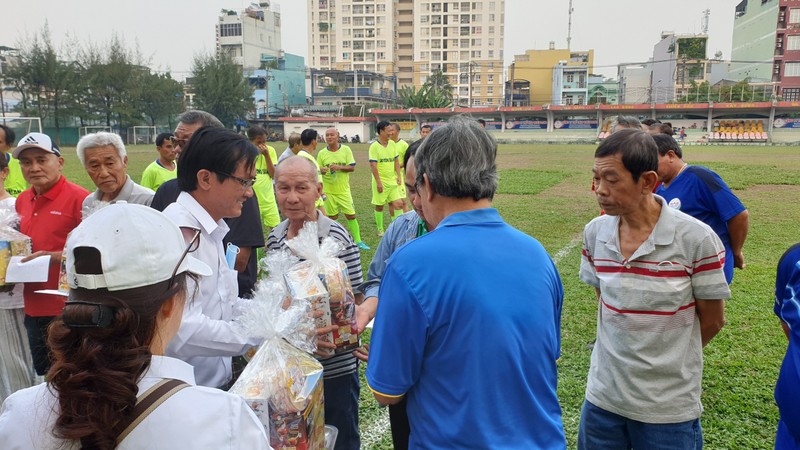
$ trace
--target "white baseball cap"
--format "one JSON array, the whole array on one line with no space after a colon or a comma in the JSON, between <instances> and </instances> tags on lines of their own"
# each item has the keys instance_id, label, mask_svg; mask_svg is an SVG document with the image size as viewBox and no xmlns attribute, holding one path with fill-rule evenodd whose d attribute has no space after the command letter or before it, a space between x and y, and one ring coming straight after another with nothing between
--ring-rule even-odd
<instances>
[{"instance_id":1,"label":"white baseball cap","mask_svg":"<svg viewBox=\"0 0 800 450\"><path fill-rule=\"evenodd\" d=\"M168 280L175 274L186 272L207 276L213 274L209 266L187 253L187 245L180 228L159 211L143 205L123 203L116 203L107 206L92 214L70 233L66 245L67 280L70 287L90 289L107 288L110 292L152 285ZM100 254L102 274L76 274L74 250L80 247L95 248Z\"/></svg>"},{"instance_id":2,"label":"white baseball cap","mask_svg":"<svg viewBox=\"0 0 800 450\"><path fill-rule=\"evenodd\" d=\"M21 152L31 148L37 148L54 154L57 156L61 156L60 148L54 144L49 136L45 134L36 132L33 132L26 135L21 139L20 139L17 147L13 150L12 155L14 158L18 159Z\"/></svg>"}]
</instances>

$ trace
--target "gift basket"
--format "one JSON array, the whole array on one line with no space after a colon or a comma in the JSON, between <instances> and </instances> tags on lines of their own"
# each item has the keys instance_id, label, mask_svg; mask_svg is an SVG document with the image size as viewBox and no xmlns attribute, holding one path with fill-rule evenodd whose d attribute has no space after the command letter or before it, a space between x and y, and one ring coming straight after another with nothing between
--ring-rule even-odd
<instances>
[{"instance_id":1,"label":"gift basket","mask_svg":"<svg viewBox=\"0 0 800 450\"><path fill-rule=\"evenodd\" d=\"M13 209L5 208L0 208L0 286L6 284L5 279L9 263L12 256L26 256L31 254L31 239L27 236L21 233L15 228L19 221L19 217Z\"/></svg>"}]
</instances>

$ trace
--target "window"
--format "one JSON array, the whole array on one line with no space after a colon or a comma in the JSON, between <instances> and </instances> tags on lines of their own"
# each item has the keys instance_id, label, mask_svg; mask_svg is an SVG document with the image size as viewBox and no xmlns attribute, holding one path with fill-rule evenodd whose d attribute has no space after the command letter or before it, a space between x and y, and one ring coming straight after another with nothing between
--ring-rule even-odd
<instances>
[{"instance_id":1,"label":"window","mask_svg":"<svg viewBox=\"0 0 800 450\"><path fill-rule=\"evenodd\" d=\"M786 62L784 66L784 76L800 76L800 62Z\"/></svg>"},{"instance_id":2,"label":"window","mask_svg":"<svg viewBox=\"0 0 800 450\"><path fill-rule=\"evenodd\" d=\"M800 100L800 88L784 88L782 91L782 96L784 101L796 101Z\"/></svg>"},{"instance_id":3,"label":"window","mask_svg":"<svg viewBox=\"0 0 800 450\"><path fill-rule=\"evenodd\" d=\"M493 95L494 91L493 93L493 88L494 87L490 86L488 87L487 88L487 94L489 95Z\"/></svg>"},{"instance_id":4,"label":"window","mask_svg":"<svg viewBox=\"0 0 800 450\"><path fill-rule=\"evenodd\" d=\"M489 22L494 22L495 20L495 14L489 14Z\"/></svg>"},{"instance_id":5,"label":"window","mask_svg":"<svg viewBox=\"0 0 800 450\"><path fill-rule=\"evenodd\" d=\"M488 82L492 83L493 81L494 83L494 75L492 74L488 74L487 77Z\"/></svg>"},{"instance_id":6,"label":"window","mask_svg":"<svg viewBox=\"0 0 800 450\"><path fill-rule=\"evenodd\" d=\"M231 24L220 24L220 37L238 36L242 35L241 23L235 23Z\"/></svg>"},{"instance_id":7,"label":"window","mask_svg":"<svg viewBox=\"0 0 800 450\"><path fill-rule=\"evenodd\" d=\"M475 26L477 27L472 27L472 30L473 34L481 34L482 32L482 28L479 26Z\"/></svg>"},{"instance_id":8,"label":"window","mask_svg":"<svg viewBox=\"0 0 800 450\"><path fill-rule=\"evenodd\" d=\"M386 41L384 40L377 40L377 47L380 48L385 48L386 46Z\"/></svg>"},{"instance_id":9,"label":"window","mask_svg":"<svg viewBox=\"0 0 800 450\"><path fill-rule=\"evenodd\" d=\"M342 48L350 48L350 41L342 41Z\"/></svg>"},{"instance_id":10,"label":"window","mask_svg":"<svg viewBox=\"0 0 800 450\"><path fill-rule=\"evenodd\" d=\"M481 76L480 74L476 74L475 76L474 74L474 81L476 82L480 82L481 80Z\"/></svg>"},{"instance_id":11,"label":"window","mask_svg":"<svg viewBox=\"0 0 800 450\"><path fill-rule=\"evenodd\" d=\"M376 5L376 11L379 12L385 12L385 4L380 4Z\"/></svg>"},{"instance_id":12,"label":"window","mask_svg":"<svg viewBox=\"0 0 800 450\"><path fill-rule=\"evenodd\" d=\"M351 21L350 17L343 17L342 20L342 24L344 25L348 25L352 22Z\"/></svg>"},{"instance_id":13,"label":"window","mask_svg":"<svg viewBox=\"0 0 800 450\"><path fill-rule=\"evenodd\" d=\"M495 27L492 25L488 27L488 33L490 34L494 34L495 32Z\"/></svg>"},{"instance_id":14,"label":"window","mask_svg":"<svg viewBox=\"0 0 800 450\"><path fill-rule=\"evenodd\" d=\"M345 60L349 60L350 58L350 53L348 52L343 52L342 55L342 59Z\"/></svg>"},{"instance_id":15,"label":"window","mask_svg":"<svg viewBox=\"0 0 800 450\"><path fill-rule=\"evenodd\" d=\"M565 79L566 77L566 82L572 83L573 81L574 83L574 74L570 73L567 73Z\"/></svg>"},{"instance_id":16,"label":"window","mask_svg":"<svg viewBox=\"0 0 800 450\"><path fill-rule=\"evenodd\" d=\"M489 50L488 53L488 58L494 58L494 50Z\"/></svg>"},{"instance_id":17,"label":"window","mask_svg":"<svg viewBox=\"0 0 800 450\"><path fill-rule=\"evenodd\" d=\"M800 23L800 8L794 8L790 9L789 19L789 23L792 24L796 24Z\"/></svg>"},{"instance_id":18,"label":"window","mask_svg":"<svg viewBox=\"0 0 800 450\"><path fill-rule=\"evenodd\" d=\"M472 58L481 58L481 51L472 51Z\"/></svg>"},{"instance_id":19,"label":"window","mask_svg":"<svg viewBox=\"0 0 800 450\"><path fill-rule=\"evenodd\" d=\"M787 50L800 50L800 35L790 35L792 36L788 36L787 45Z\"/></svg>"}]
</instances>

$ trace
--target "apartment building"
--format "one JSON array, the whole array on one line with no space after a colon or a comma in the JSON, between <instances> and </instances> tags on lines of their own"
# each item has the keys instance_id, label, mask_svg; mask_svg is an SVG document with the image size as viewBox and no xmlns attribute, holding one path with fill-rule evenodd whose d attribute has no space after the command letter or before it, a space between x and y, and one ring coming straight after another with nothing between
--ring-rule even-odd
<instances>
[{"instance_id":1,"label":"apartment building","mask_svg":"<svg viewBox=\"0 0 800 450\"><path fill-rule=\"evenodd\" d=\"M583 51L555 48L555 42L550 41L548 49L539 50L533 49L527 50L523 55L515 55L513 62L508 68L508 77L516 83L524 81L529 83L529 96L530 105L552 104L556 105L569 104L586 104L588 99L588 75L593 71L593 50Z\"/></svg>"},{"instance_id":2,"label":"apartment building","mask_svg":"<svg viewBox=\"0 0 800 450\"><path fill-rule=\"evenodd\" d=\"M216 55L228 54L236 64L241 65L245 72L264 68L264 63L282 56L281 29L281 17L278 5L270 6L269 2L261 2L257 4L253 4L244 10L224 10L220 13L216 27Z\"/></svg>"},{"instance_id":3,"label":"apartment building","mask_svg":"<svg viewBox=\"0 0 800 450\"><path fill-rule=\"evenodd\" d=\"M440 70L448 76L456 103L460 105L500 105L503 100L503 70L504 0L457 1L402 0L308 0L310 38L309 43L310 66L315 69L360 70L395 77L400 86L422 86L433 71Z\"/></svg>"}]
</instances>

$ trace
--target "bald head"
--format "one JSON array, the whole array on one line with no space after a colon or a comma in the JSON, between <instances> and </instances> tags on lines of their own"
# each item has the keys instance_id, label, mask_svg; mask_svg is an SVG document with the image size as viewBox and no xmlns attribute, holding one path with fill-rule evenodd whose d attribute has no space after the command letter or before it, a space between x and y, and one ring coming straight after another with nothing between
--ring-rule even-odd
<instances>
[{"instance_id":1,"label":"bald head","mask_svg":"<svg viewBox=\"0 0 800 450\"><path fill-rule=\"evenodd\" d=\"M316 166L309 159L299 156L290 156L279 164L275 169L275 179L278 180L282 174L302 174L306 176L313 182L318 182L318 174Z\"/></svg>"},{"instance_id":2,"label":"bald head","mask_svg":"<svg viewBox=\"0 0 800 450\"><path fill-rule=\"evenodd\" d=\"M335 151L338 147L339 141L339 131L335 128L331 127L326 130L325 135L325 140L327 145L329 149L334 149Z\"/></svg>"}]
</instances>

